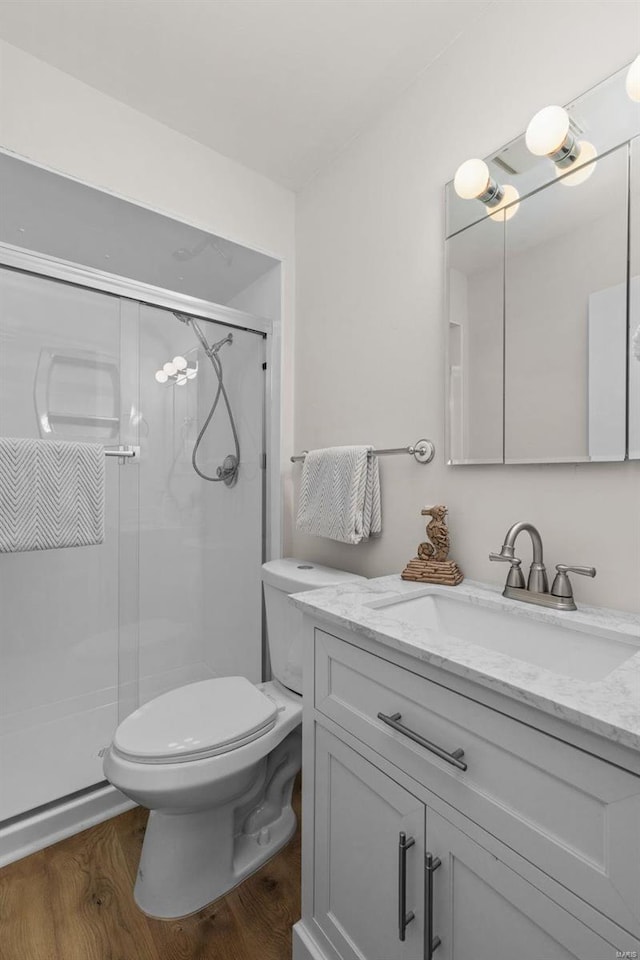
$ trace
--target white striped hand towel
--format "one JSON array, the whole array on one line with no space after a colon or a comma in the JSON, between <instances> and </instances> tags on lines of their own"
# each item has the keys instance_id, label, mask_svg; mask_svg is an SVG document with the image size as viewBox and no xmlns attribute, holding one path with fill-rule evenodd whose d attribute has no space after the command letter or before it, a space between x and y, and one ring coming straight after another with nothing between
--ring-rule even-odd
<instances>
[{"instance_id":1,"label":"white striped hand towel","mask_svg":"<svg viewBox=\"0 0 640 960\"><path fill-rule=\"evenodd\" d=\"M300 496L296 524L298 529L307 533L352 544L356 544L371 537L379 536L381 532L381 506L378 458L371 454L372 446L343 446L311 451L306 454L302 469Z\"/></svg>"},{"instance_id":2,"label":"white striped hand towel","mask_svg":"<svg viewBox=\"0 0 640 960\"><path fill-rule=\"evenodd\" d=\"M104 447L99 444L8 438L0 438L0 553L31 551L97 544L104 542L104 506L105 464Z\"/></svg>"}]
</instances>

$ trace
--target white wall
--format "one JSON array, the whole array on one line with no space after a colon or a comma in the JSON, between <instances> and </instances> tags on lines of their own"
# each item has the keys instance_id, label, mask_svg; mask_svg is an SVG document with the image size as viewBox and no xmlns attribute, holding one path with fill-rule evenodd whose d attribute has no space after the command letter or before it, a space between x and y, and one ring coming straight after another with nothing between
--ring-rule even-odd
<instances>
[{"instance_id":1,"label":"white wall","mask_svg":"<svg viewBox=\"0 0 640 960\"><path fill-rule=\"evenodd\" d=\"M291 448L293 379L294 194L283 187L33 57L0 40L0 146L30 160L282 260L282 326L284 365L282 433L284 454ZM284 470L288 472L287 459L283 454Z\"/></svg>"},{"instance_id":2,"label":"white wall","mask_svg":"<svg viewBox=\"0 0 640 960\"><path fill-rule=\"evenodd\" d=\"M387 458L382 462L384 530L382 539L355 548L289 532L288 548L297 555L370 575L400 571L424 533L420 510L426 503L448 503L454 555L467 576L498 584L504 581L503 567L488 563L487 554L500 545L508 525L523 518L536 523L543 534L548 565L562 561L595 564L599 572L595 581L574 577L577 600L633 610L640 610L640 463L566 465L446 467L444 463L444 306L443 289L444 185L463 159L488 153L522 132L534 111L549 103L565 103L636 56L639 21L635 2L522 2L492 3L483 21L472 25L375 125L366 131L299 195L297 209L296 413L295 449L359 442L395 447L429 435L437 444L437 460L423 468L407 457ZM520 548L524 559L531 554L525 542Z\"/></svg>"}]
</instances>

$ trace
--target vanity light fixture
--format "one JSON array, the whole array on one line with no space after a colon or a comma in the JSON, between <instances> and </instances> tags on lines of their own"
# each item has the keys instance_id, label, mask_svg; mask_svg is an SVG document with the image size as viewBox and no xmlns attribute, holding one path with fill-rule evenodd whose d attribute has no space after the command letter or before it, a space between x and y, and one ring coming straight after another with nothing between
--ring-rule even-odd
<instances>
[{"instance_id":1,"label":"vanity light fixture","mask_svg":"<svg viewBox=\"0 0 640 960\"><path fill-rule=\"evenodd\" d=\"M552 105L544 108L534 115L527 128L525 137L526 145L530 152L537 156L547 156L556 166L556 175L560 176L571 167L585 167L579 172L563 177L562 182L569 186L573 186L583 182L591 176L596 165L593 161L597 154L595 147L587 141L577 141L571 129L569 115L562 106Z\"/></svg>"},{"instance_id":2,"label":"vanity light fixture","mask_svg":"<svg viewBox=\"0 0 640 960\"><path fill-rule=\"evenodd\" d=\"M631 64L626 77L626 91L630 99L636 102L640 102L640 54Z\"/></svg>"},{"instance_id":3,"label":"vanity light fixture","mask_svg":"<svg viewBox=\"0 0 640 960\"><path fill-rule=\"evenodd\" d=\"M482 159L474 158L466 161L459 166L456 172L454 180L454 188L458 196L464 199L478 199L487 206L487 214L494 220L508 220L516 213L519 205L513 202L519 199L519 195L516 189L511 185L500 185L492 178L487 164Z\"/></svg>"}]
</instances>

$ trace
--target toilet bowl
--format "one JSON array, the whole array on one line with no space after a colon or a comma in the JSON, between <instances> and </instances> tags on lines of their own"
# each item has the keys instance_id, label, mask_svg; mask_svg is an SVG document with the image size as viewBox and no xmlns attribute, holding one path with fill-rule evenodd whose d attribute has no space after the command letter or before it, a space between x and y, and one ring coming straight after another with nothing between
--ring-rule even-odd
<instances>
[{"instance_id":1,"label":"toilet bowl","mask_svg":"<svg viewBox=\"0 0 640 960\"><path fill-rule=\"evenodd\" d=\"M263 565L268 642L274 679L257 685L242 677L213 678L179 687L143 705L120 724L104 760L104 776L123 793L150 811L134 892L136 903L147 915L167 919L188 915L219 898L256 870L293 836L297 821L291 806L292 785L301 765L302 675L301 671L300 614L286 599L292 593L362 577L286 558Z\"/></svg>"}]
</instances>

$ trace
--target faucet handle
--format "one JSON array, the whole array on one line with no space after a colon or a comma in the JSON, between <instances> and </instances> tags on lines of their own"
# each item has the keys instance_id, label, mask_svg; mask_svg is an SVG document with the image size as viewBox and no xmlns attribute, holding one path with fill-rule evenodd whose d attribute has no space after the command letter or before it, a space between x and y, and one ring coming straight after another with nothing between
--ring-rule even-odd
<instances>
[{"instance_id":1,"label":"faucet handle","mask_svg":"<svg viewBox=\"0 0 640 960\"><path fill-rule=\"evenodd\" d=\"M524 576L521 569L521 560L514 556L508 556L501 553L490 553L488 558L492 561L507 562L511 564L510 570L507 578L506 585L523 589L525 586Z\"/></svg>"},{"instance_id":2,"label":"faucet handle","mask_svg":"<svg viewBox=\"0 0 640 960\"><path fill-rule=\"evenodd\" d=\"M571 572L590 577L592 578L596 576L596 568L591 566L572 566L561 564L557 564L556 567L557 572L564 574Z\"/></svg>"},{"instance_id":3,"label":"faucet handle","mask_svg":"<svg viewBox=\"0 0 640 960\"><path fill-rule=\"evenodd\" d=\"M552 585L551 592L552 595L558 597L573 598L573 593L571 583L567 574L570 572L590 577L592 578L596 576L596 568L591 566L571 566L563 564L557 564L556 569L557 573Z\"/></svg>"}]
</instances>

